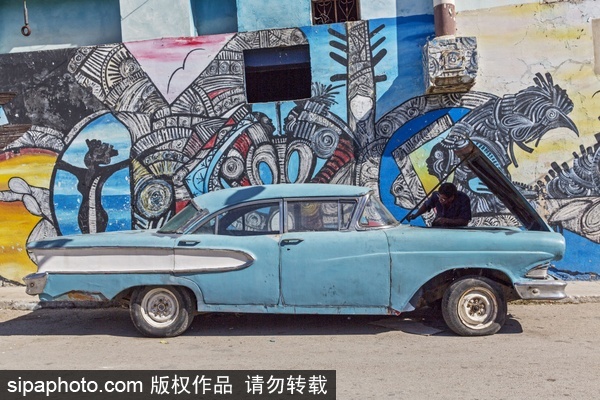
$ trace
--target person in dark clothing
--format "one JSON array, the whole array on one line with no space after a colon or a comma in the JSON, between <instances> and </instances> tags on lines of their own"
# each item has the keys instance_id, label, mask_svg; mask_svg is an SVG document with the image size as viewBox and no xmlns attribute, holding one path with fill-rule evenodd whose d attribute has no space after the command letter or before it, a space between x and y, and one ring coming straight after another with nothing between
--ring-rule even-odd
<instances>
[{"instance_id":1,"label":"person in dark clothing","mask_svg":"<svg viewBox=\"0 0 600 400\"><path fill-rule=\"evenodd\" d=\"M467 226L471 218L470 198L465 193L458 191L455 185L451 183L444 183L440 186L438 191L433 193L414 214L410 214L405 218L410 221L435 208L436 216L432 223L432 226L439 227L454 227Z\"/></svg>"}]
</instances>

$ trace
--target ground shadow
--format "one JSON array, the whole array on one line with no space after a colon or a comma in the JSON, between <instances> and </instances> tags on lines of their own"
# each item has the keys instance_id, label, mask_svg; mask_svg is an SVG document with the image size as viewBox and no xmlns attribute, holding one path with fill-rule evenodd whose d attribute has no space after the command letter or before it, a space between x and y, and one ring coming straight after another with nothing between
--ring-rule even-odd
<instances>
[{"instance_id":1,"label":"ground shadow","mask_svg":"<svg viewBox=\"0 0 600 400\"><path fill-rule=\"evenodd\" d=\"M375 335L383 332L400 331L405 333L429 336L434 335L454 335L446 326L440 313L433 311L426 310L402 314L402 316L310 315L254 314L217 313L201 314L196 316L190 328L184 335L201 337L218 336L327 335ZM127 309L114 307L98 309L40 309L0 323L0 336L75 335L79 336L92 335L102 335L132 337L140 336L132 323ZM519 322L509 315L505 324L498 334L513 334L524 332Z\"/></svg>"}]
</instances>

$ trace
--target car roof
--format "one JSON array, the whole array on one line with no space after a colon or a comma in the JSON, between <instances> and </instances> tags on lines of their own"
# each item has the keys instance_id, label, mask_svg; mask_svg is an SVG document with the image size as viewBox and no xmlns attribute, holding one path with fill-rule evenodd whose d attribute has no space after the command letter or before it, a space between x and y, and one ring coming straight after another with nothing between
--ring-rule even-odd
<instances>
[{"instance_id":1,"label":"car roof","mask_svg":"<svg viewBox=\"0 0 600 400\"><path fill-rule=\"evenodd\" d=\"M214 191L196 197L192 200L198 208L206 209L210 212L216 211L222 208L250 201L256 201L272 199L318 197L357 197L362 196L373 190L369 188L351 185L331 184L302 183L304 184L285 184L259 185L225 189Z\"/></svg>"}]
</instances>

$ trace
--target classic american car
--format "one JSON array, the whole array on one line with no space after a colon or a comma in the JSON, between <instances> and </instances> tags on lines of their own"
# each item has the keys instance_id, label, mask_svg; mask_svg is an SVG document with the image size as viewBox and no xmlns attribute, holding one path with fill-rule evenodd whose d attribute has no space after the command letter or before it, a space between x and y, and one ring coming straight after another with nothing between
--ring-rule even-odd
<instances>
[{"instance_id":1,"label":"classic american car","mask_svg":"<svg viewBox=\"0 0 600 400\"><path fill-rule=\"evenodd\" d=\"M457 153L467 165L499 198L521 223L521 227L491 227L435 228L400 224L382 204L373 190L363 187L327 184L283 184L224 189L199 196L158 230L112 232L58 237L31 243L28 248L38 264L38 272L24 278L28 293L46 301L63 299L112 300L128 303L133 324L144 335L154 337L178 336L187 330L196 314L210 312L320 314L355 314L398 315L426 305L440 305L443 318L450 329L461 336L492 335L503 326L507 313L507 302L516 299L560 299L565 297L565 283L548 276L550 261L561 259L565 250L565 238L552 230L520 193L470 141Z\"/></svg>"}]
</instances>

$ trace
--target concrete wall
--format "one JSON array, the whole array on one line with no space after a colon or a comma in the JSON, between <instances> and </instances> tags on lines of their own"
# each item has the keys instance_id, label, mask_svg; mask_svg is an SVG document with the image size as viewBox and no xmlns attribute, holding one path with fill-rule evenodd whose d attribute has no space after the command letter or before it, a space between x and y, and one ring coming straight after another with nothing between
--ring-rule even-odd
<instances>
[{"instance_id":1,"label":"concrete wall","mask_svg":"<svg viewBox=\"0 0 600 400\"><path fill-rule=\"evenodd\" d=\"M131 0L129 1L120 1L121 20L122 28L122 41L133 41L167 37L183 37L196 35L196 31L194 26L191 5L189 0Z\"/></svg>"},{"instance_id":2,"label":"concrete wall","mask_svg":"<svg viewBox=\"0 0 600 400\"><path fill-rule=\"evenodd\" d=\"M311 7L310 0L290 1L285 3L283 7L281 1L277 0L237 0L238 14L238 29L240 32L280 28L284 28L309 25L312 23L311 18Z\"/></svg>"},{"instance_id":3,"label":"concrete wall","mask_svg":"<svg viewBox=\"0 0 600 400\"><path fill-rule=\"evenodd\" d=\"M75 0L29 1L27 5L31 35L26 37L20 33L24 23L23 1L0 0L0 54L16 52L75 47L87 45L122 42L119 12L119 0L87 0L83 2Z\"/></svg>"},{"instance_id":4,"label":"concrete wall","mask_svg":"<svg viewBox=\"0 0 600 400\"><path fill-rule=\"evenodd\" d=\"M550 223L562 226L568 241L567 256L559 265L562 269L582 272L587 271L599 272L598 244L600 240L600 76L595 68L598 61L595 56L600 48L600 39L594 37L594 27L600 17L600 8L597 1L548 1L546 5L536 1L483 9L500 2L478 2L475 8L457 13L458 36L477 36L479 55L479 74L473 90L497 94L507 104L513 100L511 96L527 86L533 86L536 73L550 74L553 80L547 85L559 85L565 92L555 92L556 102L562 97L569 97L573 104L569 117L576 129L566 125L535 135L540 137L539 143L532 136L527 146L533 149L531 153L513 145L514 159L509 168L513 180L530 186L541 180L546 199L543 206ZM514 138L531 136L528 131L514 132ZM456 7L468 8L462 0Z\"/></svg>"},{"instance_id":5,"label":"concrete wall","mask_svg":"<svg viewBox=\"0 0 600 400\"><path fill-rule=\"evenodd\" d=\"M599 82L594 72L592 25L598 14L594 1L529 4L460 11L457 22L460 36L477 36L480 70L475 87L468 94L424 95L422 48L434 31L431 12L355 23L234 33L202 37L174 38L120 43L72 49L0 55L0 91L15 91L19 95L3 108L2 124L33 124L31 130L0 153L0 213L5 218L0 226L0 276L16 281L36 268L25 253L26 241L58 234L158 227L195 195L223 187L263 183L302 182L349 183L376 187L383 202L401 219L451 166L438 157L445 138L455 130L465 131L479 142L552 224L563 231L568 242L568 255L558 267L570 278L599 273L600 237L600 147L598 143ZM276 103L248 104L245 97L242 49L286 46L309 43L311 56L312 98ZM460 171L451 179L473 198L474 225L513 224L517 221L480 186ZM88 163L93 152L96 172L92 177ZM100 189L100 203L87 207ZM332 44L348 34L348 43Z\"/></svg>"},{"instance_id":6,"label":"concrete wall","mask_svg":"<svg viewBox=\"0 0 600 400\"><path fill-rule=\"evenodd\" d=\"M222 33L238 31L242 32L312 25L311 0L296 0L287 2L283 8L280 0L234 0L237 6L229 10L229 4L222 3L212 6L211 11L218 10L220 6L227 13L237 13L237 17L229 14L224 21L204 21L202 17L193 14L207 9L207 5L200 0L110 0L106 1L92 0L83 2L72 0L57 0L28 3L29 19L32 35L25 37L19 32L23 24L23 5L20 1L0 0L0 54L75 47L87 45L115 43L162 38L196 36L198 32ZM365 20L413 15L432 14L432 0L373 0L360 2L360 17ZM220 30L218 25L227 24L228 29ZM237 19L237 25L232 29L228 27ZM207 26L195 26L206 22Z\"/></svg>"},{"instance_id":7,"label":"concrete wall","mask_svg":"<svg viewBox=\"0 0 600 400\"><path fill-rule=\"evenodd\" d=\"M297 0L286 2L282 8L280 0L237 0L238 10L238 19L239 31L248 31L312 25L311 0ZM366 1L358 1L361 19L366 20L404 16L433 14L433 0L372 0Z\"/></svg>"}]
</instances>

